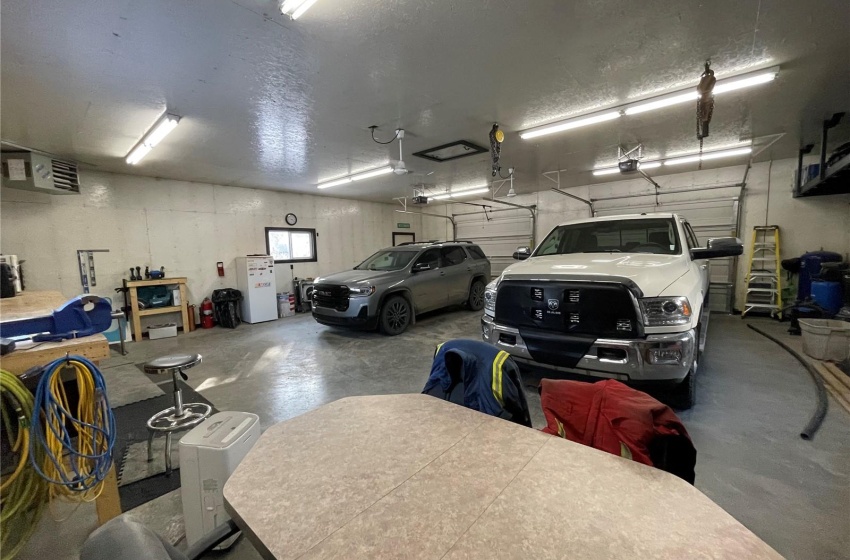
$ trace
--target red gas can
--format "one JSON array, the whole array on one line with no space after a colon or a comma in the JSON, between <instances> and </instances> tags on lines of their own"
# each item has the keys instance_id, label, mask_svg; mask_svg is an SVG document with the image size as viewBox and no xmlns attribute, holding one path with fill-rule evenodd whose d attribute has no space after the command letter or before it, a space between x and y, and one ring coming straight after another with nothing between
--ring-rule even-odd
<instances>
[{"instance_id":1,"label":"red gas can","mask_svg":"<svg viewBox=\"0 0 850 560\"><path fill-rule=\"evenodd\" d=\"M213 328L214 324L213 313L213 303L209 298L205 298L202 303L200 307L201 323L201 327L205 329Z\"/></svg>"}]
</instances>

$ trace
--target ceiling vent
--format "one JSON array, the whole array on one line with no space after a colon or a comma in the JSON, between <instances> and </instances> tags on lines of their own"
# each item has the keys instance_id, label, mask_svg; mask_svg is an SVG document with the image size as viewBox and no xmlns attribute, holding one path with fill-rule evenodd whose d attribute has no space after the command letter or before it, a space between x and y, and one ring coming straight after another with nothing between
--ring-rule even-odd
<instances>
[{"instance_id":1,"label":"ceiling vent","mask_svg":"<svg viewBox=\"0 0 850 560\"><path fill-rule=\"evenodd\" d=\"M53 159L45 155L29 152L2 152L2 185L6 187L50 194L80 194L78 171L76 164Z\"/></svg>"},{"instance_id":2,"label":"ceiling vent","mask_svg":"<svg viewBox=\"0 0 850 560\"><path fill-rule=\"evenodd\" d=\"M488 152L488 150L471 142L461 140L413 153L413 155L422 158L437 162L444 162Z\"/></svg>"}]
</instances>

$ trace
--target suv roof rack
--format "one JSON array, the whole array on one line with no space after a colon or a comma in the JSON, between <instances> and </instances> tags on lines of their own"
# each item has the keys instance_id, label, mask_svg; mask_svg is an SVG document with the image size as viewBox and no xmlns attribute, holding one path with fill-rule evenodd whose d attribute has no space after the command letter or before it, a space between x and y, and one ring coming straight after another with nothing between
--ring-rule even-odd
<instances>
[{"instance_id":1,"label":"suv roof rack","mask_svg":"<svg viewBox=\"0 0 850 560\"><path fill-rule=\"evenodd\" d=\"M470 240L456 240L453 242L460 243L474 244L474 242Z\"/></svg>"},{"instance_id":2,"label":"suv roof rack","mask_svg":"<svg viewBox=\"0 0 850 560\"><path fill-rule=\"evenodd\" d=\"M398 244L397 246L404 246L411 245L420 244L423 242L410 241L412 242L403 242Z\"/></svg>"}]
</instances>

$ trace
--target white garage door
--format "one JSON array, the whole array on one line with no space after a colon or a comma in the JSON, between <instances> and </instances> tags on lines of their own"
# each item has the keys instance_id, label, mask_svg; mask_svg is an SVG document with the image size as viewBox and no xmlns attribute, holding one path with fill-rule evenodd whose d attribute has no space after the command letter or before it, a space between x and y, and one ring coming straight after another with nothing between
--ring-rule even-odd
<instances>
[{"instance_id":1,"label":"white garage door","mask_svg":"<svg viewBox=\"0 0 850 560\"><path fill-rule=\"evenodd\" d=\"M610 198L594 200L594 210L597 216L658 212L669 212L678 214L686 219L691 225L701 244L711 237L739 236L738 219L741 188L737 185L722 188L714 187L710 190L694 189L687 192L675 191L669 194L659 194L657 205L654 195L625 198ZM732 298L734 293L736 258L711 259L709 268L711 281L709 305L711 310L732 313Z\"/></svg>"},{"instance_id":2,"label":"white garage door","mask_svg":"<svg viewBox=\"0 0 850 560\"><path fill-rule=\"evenodd\" d=\"M529 210L510 208L497 208L486 212L480 211L463 212L454 215L457 231L457 240L468 240L479 245L491 261L492 274L495 278L509 265L516 261L511 257L519 246L531 246L533 237L533 222Z\"/></svg>"}]
</instances>

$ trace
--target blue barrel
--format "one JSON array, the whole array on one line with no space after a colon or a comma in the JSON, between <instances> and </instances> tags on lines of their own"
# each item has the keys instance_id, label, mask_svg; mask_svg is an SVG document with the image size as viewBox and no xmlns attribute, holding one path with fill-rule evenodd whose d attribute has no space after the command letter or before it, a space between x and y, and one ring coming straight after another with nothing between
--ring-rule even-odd
<instances>
[{"instance_id":1,"label":"blue barrel","mask_svg":"<svg viewBox=\"0 0 850 560\"><path fill-rule=\"evenodd\" d=\"M840 282L814 281L811 284L811 294L812 300L822 307L834 314L838 313L842 306L842 291Z\"/></svg>"},{"instance_id":2,"label":"blue barrel","mask_svg":"<svg viewBox=\"0 0 850 560\"><path fill-rule=\"evenodd\" d=\"M840 254L828 251L814 251L802 254L798 283L798 301L805 301L811 294L811 286L812 280L820 274L822 262L839 262L843 259Z\"/></svg>"}]
</instances>

